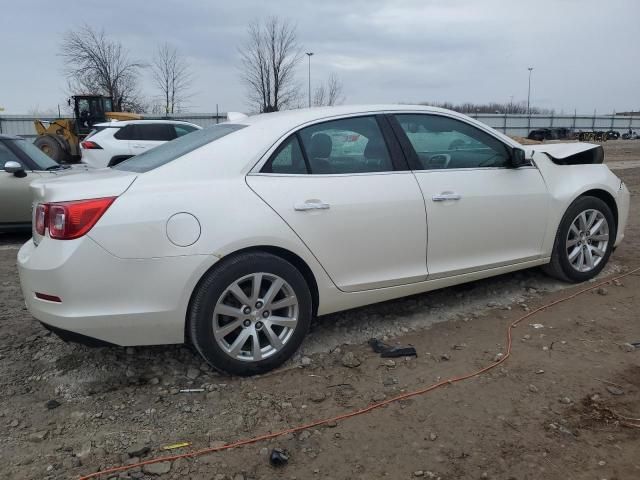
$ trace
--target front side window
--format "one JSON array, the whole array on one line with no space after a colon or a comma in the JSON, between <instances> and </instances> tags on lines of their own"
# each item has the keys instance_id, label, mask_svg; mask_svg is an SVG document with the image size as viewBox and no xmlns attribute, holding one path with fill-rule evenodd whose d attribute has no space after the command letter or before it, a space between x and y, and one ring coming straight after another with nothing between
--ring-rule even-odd
<instances>
[{"instance_id":1,"label":"front side window","mask_svg":"<svg viewBox=\"0 0 640 480\"><path fill-rule=\"evenodd\" d=\"M422 114L399 114L395 116L414 150L416 155L414 168L418 170L495 167L507 167L510 155L508 147L499 140L474 126L458 120L443 116Z\"/></svg>"}]
</instances>

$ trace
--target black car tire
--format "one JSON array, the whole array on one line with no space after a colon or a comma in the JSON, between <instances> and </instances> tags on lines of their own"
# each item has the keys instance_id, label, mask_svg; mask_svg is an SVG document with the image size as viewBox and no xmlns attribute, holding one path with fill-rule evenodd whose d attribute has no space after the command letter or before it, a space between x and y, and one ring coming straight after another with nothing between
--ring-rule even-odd
<instances>
[{"instance_id":1,"label":"black car tire","mask_svg":"<svg viewBox=\"0 0 640 480\"><path fill-rule=\"evenodd\" d=\"M210 365L221 372L242 376L248 376L267 372L279 366L292 356L301 344L309 329L312 317L312 296L304 277L294 265L280 257L264 252L252 252L237 255L223 260L206 274L200 282L193 295L188 318L188 333L195 348ZM268 357L258 361L240 360L231 356L220 346L214 335L214 311L217 303L233 283L244 277L256 273L261 273L274 275L285 281L292 289L298 301L297 323L291 335L280 350Z\"/></svg>"},{"instance_id":2,"label":"black car tire","mask_svg":"<svg viewBox=\"0 0 640 480\"><path fill-rule=\"evenodd\" d=\"M584 282L596 276L605 266L611 254L616 235L616 226L614 217L608 205L601 199L590 196L583 196L575 200L566 211L559 225L553 247L550 263L544 266L543 270L551 276L563 281L573 283ZM569 260L566 245L567 236L572 223L580 213L587 210L597 210L605 217L609 228L609 238L605 254L599 263L592 270L585 272L578 271L571 264Z\"/></svg>"}]
</instances>

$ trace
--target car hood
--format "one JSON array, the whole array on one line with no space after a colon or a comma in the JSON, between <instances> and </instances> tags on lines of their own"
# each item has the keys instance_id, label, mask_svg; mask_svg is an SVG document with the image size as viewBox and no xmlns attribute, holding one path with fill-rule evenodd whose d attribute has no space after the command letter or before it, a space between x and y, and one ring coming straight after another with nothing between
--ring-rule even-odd
<instances>
[{"instance_id":1,"label":"car hood","mask_svg":"<svg viewBox=\"0 0 640 480\"><path fill-rule=\"evenodd\" d=\"M599 147L599 145L579 142L573 142L571 143L556 143L550 144L528 145L527 147L536 152L544 152L557 159L563 159L576 154Z\"/></svg>"},{"instance_id":2,"label":"car hood","mask_svg":"<svg viewBox=\"0 0 640 480\"><path fill-rule=\"evenodd\" d=\"M112 196L118 196L125 192L137 177L137 173L108 169L91 170L82 168L74 168L62 171L54 177L39 179L32 182L30 186L32 193L35 202L52 202L98 198Z\"/></svg>"},{"instance_id":3,"label":"car hood","mask_svg":"<svg viewBox=\"0 0 640 480\"><path fill-rule=\"evenodd\" d=\"M604 152L601 145L577 142L571 143L560 143L533 145L529 145L526 147L535 153L540 152L546 154L555 163L563 165L590 164L603 163L604 159Z\"/></svg>"}]
</instances>

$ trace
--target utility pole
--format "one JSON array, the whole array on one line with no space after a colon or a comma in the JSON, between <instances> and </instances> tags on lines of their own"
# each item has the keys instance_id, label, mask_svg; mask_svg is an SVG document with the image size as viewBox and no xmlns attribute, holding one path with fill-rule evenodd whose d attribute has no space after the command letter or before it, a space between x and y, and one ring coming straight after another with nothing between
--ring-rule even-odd
<instances>
[{"instance_id":1,"label":"utility pole","mask_svg":"<svg viewBox=\"0 0 640 480\"><path fill-rule=\"evenodd\" d=\"M311 107L311 56L315 54L312 52L305 52L308 57L308 106Z\"/></svg>"},{"instance_id":2,"label":"utility pole","mask_svg":"<svg viewBox=\"0 0 640 480\"><path fill-rule=\"evenodd\" d=\"M533 68L534 67L528 67L529 75L528 84L528 88L527 107L527 112L530 116L531 111L530 110L530 103L531 83L531 76Z\"/></svg>"}]
</instances>

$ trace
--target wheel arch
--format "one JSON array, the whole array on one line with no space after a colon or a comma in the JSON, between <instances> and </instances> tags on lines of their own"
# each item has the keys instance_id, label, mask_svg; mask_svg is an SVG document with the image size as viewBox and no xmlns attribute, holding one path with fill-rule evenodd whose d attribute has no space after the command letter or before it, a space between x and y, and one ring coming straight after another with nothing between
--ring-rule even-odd
<instances>
[{"instance_id":1,"label":"wheel arch","mask_svg":"<svg viewBox=\"0 0 640 480\"><path fill-rule=\"evenodd\" d=\"M611 209L614 219L615 225L614 225L616 234L617 234L618 220L618 214L619 216L618 207L616 201L613 195L607 191L602 189L594 188L581 193L576 199L583 197L589 196L597 198L603 201Z\"/></svg>"},{"instance_id":2,"label":"wheel arch","mask_svg":"<svg viewBox=\"0 0 640 480\"><path fill-rule=\"evenodd\" d=\"M196 283L190 295L185 315L184 330L184 337L186 342L190 342L189 331L189 320L193 299L197 291L206 275L228 259L242 254L259 252L268 253L281 258L289 262L300 271L308 285L312 299L312 314L314 317L317 315L319 303L319 291L317 281L313 272L305 260L293 252L287 249L270 245L261 245L257 246L246 247L232 252L224 256L220 261L216 262L204 272L202 274Z\"/></svg>"}]
</instances>

